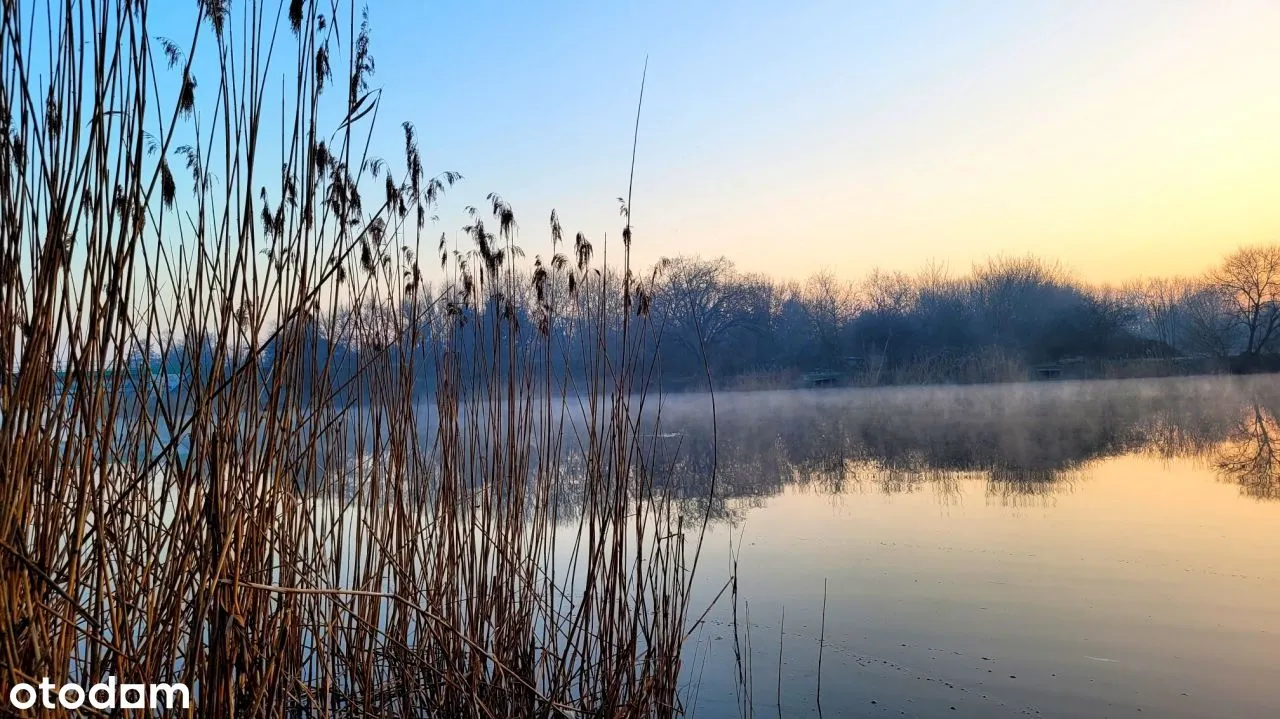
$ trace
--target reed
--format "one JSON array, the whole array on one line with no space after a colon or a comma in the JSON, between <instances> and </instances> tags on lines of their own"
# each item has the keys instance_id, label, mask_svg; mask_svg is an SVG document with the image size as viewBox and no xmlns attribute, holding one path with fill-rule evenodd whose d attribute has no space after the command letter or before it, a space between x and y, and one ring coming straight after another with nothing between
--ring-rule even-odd
<instances>
[{"instance_id":1,"label":"reed","mask_svg":"<svg viewBox=\"0 0 1280 719\"><path fill-rule=\"evenodd\" d=\"M140 0L3 3L0 48L0 344L0 472L0 689L48 676L88 686L109 674L130 682L183 682L192 689L190 716L668 716L680 712L678 683L698 526L687 532L641 438L655 435L660 412L648 389L655 372L648 310L654 281L631 270L630 198L625 199L621 271L597 261L587 236L568 239L553 212L547 258L524 263L515 211L496 193L470 212L462 246L434 236L432 215L458 173L428 174L413 124L404 123L402 168L368 153L380 107L368 16L346 3L197 1L179 12ZM442 280L433 288L423 263L437 260Z\"/></svg>"}]
</instances>

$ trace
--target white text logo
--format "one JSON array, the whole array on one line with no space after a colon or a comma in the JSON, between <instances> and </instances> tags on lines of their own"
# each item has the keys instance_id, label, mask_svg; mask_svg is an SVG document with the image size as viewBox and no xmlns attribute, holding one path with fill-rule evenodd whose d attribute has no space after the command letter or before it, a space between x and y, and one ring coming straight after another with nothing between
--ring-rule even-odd
<instances>
[{"instance_id":1,"label":"white text logo","mask_svg":"<svg viewBox=\"0 0 1280 719\"><path fill-rule=\"evenodd\" d=\"M188 708L190 703L189 689L183 684L118 684L115 676L108 676L104 682L97 683L86 689L77 684L54 685L46 676L36 687L26 683L18 683L10 690L8 698L12 707L25 710L39 707L50 709L78 709L86 705L96 709L164 709Z\"/></svg>"}]
</instances>

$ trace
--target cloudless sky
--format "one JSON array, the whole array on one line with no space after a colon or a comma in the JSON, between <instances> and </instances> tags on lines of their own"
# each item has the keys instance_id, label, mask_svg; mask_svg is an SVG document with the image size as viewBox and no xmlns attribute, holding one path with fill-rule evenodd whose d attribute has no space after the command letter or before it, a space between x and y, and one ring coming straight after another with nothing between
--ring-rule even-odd
<instances>
[{"instance_id":1,"label":"cloudless sky","mask_svg":"<svg viewBox=\"0 0 1280 719\"><path fill-rule=\"evenodd\" d=\"M428 169L461 171L466 178L442 206L441 222L449 231L463 223L459 209L497 190L516 208L522 244L530 255L548 250L547 215L558 208L567 229L619 238L618 195L625 195L640 74L649 56L633 201L638 261L676 254L729 255L742 269L798 279L824 268L853 279L874 268L913 270L932 259L960 272L987 255L1033 253L1059 259L1087 280L1118 281L1138 276L1200 272L1237 244L1280 241L1280 2L1157 0L983 0L919 2L705 2L687 1L523 3L380 0L370 3L377 85L384 89L377 154L398 157L400 120L415 121Z\"/></svg>"}]
</instances>

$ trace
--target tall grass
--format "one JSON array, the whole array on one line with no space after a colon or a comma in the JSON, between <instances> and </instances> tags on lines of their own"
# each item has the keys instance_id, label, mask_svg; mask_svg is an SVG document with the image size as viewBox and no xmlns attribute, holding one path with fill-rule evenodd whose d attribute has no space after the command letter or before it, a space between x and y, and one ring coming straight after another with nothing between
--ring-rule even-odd
<instances>
[{"instance_id":1,"label":"tall grass","mask_svg":"<svg viewBox=\"0 0 1280 719\"><path fill-rule=\"evenodd\" d=\"M675 714L697 526L687 532L664 489L653 483L653 455L641 440L656 431L648 311L653 282L631 272L629 198L624 208L622 272L602 271L586 236L568 239L553 213L547 258L523 264L515 213L497 194L471 213L463 247L435 237L431 217L457 173L428 174L413 125L404 123L402 169L368 154L379 109L368 18L351 3L198 1L177 9L139 0L69 0L64 3L4 3L0 60L0 341L0 473L0 688L48 677L88 685L109 674L131 682L185 682L194 694L193 716L622 716ZM335 345L358 350L354 373L333 373ZM138 368L158 360L179 384ZM436 260L444 280L433 290L427 279Z\"/></svg>"}]
</instances>

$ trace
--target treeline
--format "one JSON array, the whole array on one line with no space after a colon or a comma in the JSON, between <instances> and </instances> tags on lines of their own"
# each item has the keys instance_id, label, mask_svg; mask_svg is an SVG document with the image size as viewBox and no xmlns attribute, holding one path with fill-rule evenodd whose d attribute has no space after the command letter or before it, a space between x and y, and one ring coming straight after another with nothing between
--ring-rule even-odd
<instances>
[{"instance_id":1,"label":"treeline","mask_svg":"<svg viewBox=\"0 0 1280 719\"><path fill-rule=\"evenodd\" d=\"M782 283L738 271L728 259L682 258L667 264L658 303L670 339L662 347L663 366L673 377L696 377L705 364L727 384L803 382L804 374L841 377L862 384L1011 381L1036 376L1036 369L1086 376L1108 373L1153 374L1271 367L1280 342L1280 245L1240 248L1199 277L1143 279L1119 287L1091 285L1072 276L1057 263L1030 256L987 260L956 276L933 264L914 274L873 272L859 281L841 280L828 271L800 283Z\"/></svg>"},{"instance_id":2,"label":"treeline","mask_svg":"<svg viewBox=\"0 0 1280 719\"><path fill-rule=\"evenodd\" d=\"M424 388L433 386L441 362L478 362L494 339L512 335L537 361L532 365L559 378L571 390L575 379L596 370L605 353L633 343L659 362L645 381L671 390L784 387L820 383L868 385L1018 381L1043 376L1131 376L1274 369L1280 347L1280 245L1238 249L1200 277L1144 279L1121 286L1097 286L1079 280L1055 262L1030 256L989 259L956 276L933 264L916 273L874 271L857 281L825 271L802 282L785 282L739 270L729 258L670 258L624 282L621 271L555 272L567 260L559 255L545 267L538 258L530 271L504 269L504 281L483 293L450 284L434 287L416 278L411 299L332 304L333 310L304 317L280 335L311 349L300 374L321 393L362 394L357 381L362 366L384 364L413 373ZM208 339L177 342L160 361L172 372L188 373L214 355ZM650 320L624 337L622 315L645 313ZM270 344L258 363L271 371ZM593 328L589 342L578 336L585 327Z\"/></svg>"}]
</instances>

